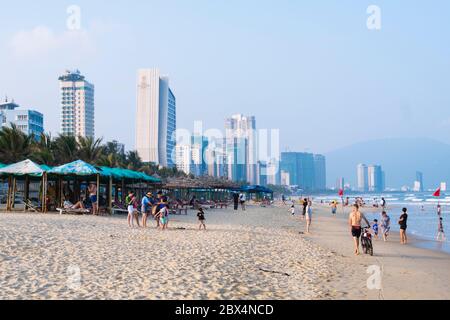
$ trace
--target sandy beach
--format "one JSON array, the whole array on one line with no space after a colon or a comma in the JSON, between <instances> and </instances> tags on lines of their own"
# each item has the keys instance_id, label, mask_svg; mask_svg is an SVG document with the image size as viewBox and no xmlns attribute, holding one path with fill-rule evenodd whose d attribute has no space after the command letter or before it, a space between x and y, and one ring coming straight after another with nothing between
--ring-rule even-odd
<instances>
[{"instance_id":1,"label":"sandy beach","mask_svg":"<svg viewBox=\"0 0 450 320\"><path fill-rule=\"evenodd\" d=\"M128 229L125 216L106 217L45 215L13 213L0 213L0 299L284 299L450 299L450 256L443 253L398 244L395 236L390 243L375 242L375 256L353 256L351 243L343 214L333 219L327 208L315 208L312 235L301 234L305 226L298 216L292 217L286 207L263 208L252 206L246 212L221 209L208 210L206 214L208 231L199 231L194 210L187 216L171 216L170 229L165 232L153 229ZM367 267L378 264L383 269L381 290L367 290Z\"/></svg>"}]
</instances>

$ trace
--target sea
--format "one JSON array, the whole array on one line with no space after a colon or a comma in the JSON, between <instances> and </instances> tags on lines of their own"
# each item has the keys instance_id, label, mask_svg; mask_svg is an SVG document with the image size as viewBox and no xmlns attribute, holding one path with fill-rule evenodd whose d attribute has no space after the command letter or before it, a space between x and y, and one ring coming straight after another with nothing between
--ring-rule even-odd
<instances>
[{"instance_id":1,"label":"sea","mask_svg":"<svg viewBox=\"0 0 450 320\"><path fill-rule=\"evenodd\" d=\"M395 232L399 232L399 226L397 222L402 212L402 208L408 208L408 226L407 233L412 234L416 240L414 244L420 247L442 251L450 253L450 242L448 238L450 235L450 194L441 193L441 197L437 198L432 196L432 193L407 193L365 194L360 195L356 194L349 195L350 203L354 203L356 197L363 198L366 207L373 207L376 203L381 204L381 199L383 196L387 203L387 212L391 219L391 231ZM439 217L437 213L437 205L441 204L441 213L445 234L447 238L444 242L436 241L436 237L438 228ZM380 220L381 212L381 208L371 213L372 209L365 213L371 223L374 219ZM328 202L334 200L341 200L336 196L327 195L314 197L314 202L321 201Z\"/></svg>"}]
</instances>

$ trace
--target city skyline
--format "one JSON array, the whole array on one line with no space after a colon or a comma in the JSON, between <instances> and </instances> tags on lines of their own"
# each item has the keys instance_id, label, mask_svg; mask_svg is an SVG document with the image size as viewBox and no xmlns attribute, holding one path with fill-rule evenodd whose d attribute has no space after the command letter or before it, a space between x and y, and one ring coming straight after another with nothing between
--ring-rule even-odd
<instances>
[{"instance_id":1,"label":"city skyline","mask_svg":"<svg viewBox=\"0 0 450 320\"><path fill-rule=\"evenodd\" d=\"M2 10L0 16L7 26L0 31L3 48L0 52L0 65L6 77L0 77L0 95L8 94L28 105L33 105L47 115L45 126L53 134L59 132L59 120L53 117L59 104L53 76L66 68L80 68L96 86L96 112L104 118L97 125L98 134L106 140L118 139L114 127L132 128L135 123L135 71L143 66L156 65L170 75L173 86L177 88L177 97L182 106L179 127L190 128L193 121L203 119L207 128L220 128L224 118L237 112L257 115L260 128L279 128L281 132L281 150L287 149L323 153L361 141L382 138L413 136L432 137L450 144L450 113L445 107L450 100L443 84L448 83L449 67L446 59L450 46L443 42L446 20L443 15L450 6L445 0L431 7L420 4L406 7L399 3L379 2L384 18L381 31L367 30L367 5L349 6L345 4L329 3L325 12L320 4L281 2L276 7L267 4L235 3L240 10L229 10L234 6L201 2L192 4L151 2L128 5L128 13L123 12L121 3L107 4L78 1L81 12L81 30L67 30L67 3L50 3L46 12L37 15L37 4L20 5L20 1L8 5L8 10ZM176 28L172 25L160 29L163 13L169 11L186 28ZM121 140L130 150L134 143L133 130L123 130ZM363 118L371 119L374 107L383 119L381 126L378 121L358 121ZM322 133L299 142L296 136L305 136L319 128ZM297 126L299 120L298 113L308 114L308 120ZM28 74L19 81L12 79L12 74ZM28 92L22 92L23 83L35 89ZM390 59L379 58L389 47ZM146 19L143 12L151 12L152 19ZM419 17L422 24L410 24ZM35 63L46 56L46 63ZM119 118L112 116L126 109ZM208 23L208 31L200 27ZM432 105L436 112L427 112ZM267 24L270 11L271 23ZM110 77L111 69L116 77ZM340 81L345 73L346 81ZM153 39L146 43L143 38Z\"/></svg>"}]
</instances>

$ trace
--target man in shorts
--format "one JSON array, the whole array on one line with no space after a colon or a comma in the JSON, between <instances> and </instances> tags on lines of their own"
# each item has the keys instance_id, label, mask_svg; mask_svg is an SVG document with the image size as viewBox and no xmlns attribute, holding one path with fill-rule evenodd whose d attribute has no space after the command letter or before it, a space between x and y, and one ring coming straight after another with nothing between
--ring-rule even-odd
<instances>
[{"instance_id":1,"label":"man in shorts","mask_svg":"<svg viewBox=\"0 0 450 320\"><path fill-rule=\"evenodd\" d=\"M355 255L359 255L359 244L362 231L362 224L361 226L362 219L370 228L370 223L364 215L364 214L359 211L359 205L355 204L352 211L349 216L349 220L348 221L352 236L354 240L355 251Z\"/></svg>"}]
</instances>

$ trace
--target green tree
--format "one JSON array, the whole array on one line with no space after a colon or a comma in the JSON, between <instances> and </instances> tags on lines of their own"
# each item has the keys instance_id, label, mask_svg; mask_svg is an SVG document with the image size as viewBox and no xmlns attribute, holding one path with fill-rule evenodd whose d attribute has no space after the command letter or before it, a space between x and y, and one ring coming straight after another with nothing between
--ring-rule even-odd
<instances>
[{"instance_id":1,"label":"green tree","mask_svg":"<svg viewBox=\"0 0 450 320\"><path fill-rule=\"evenodd\" d=\"M90 137L78 137L78 155L79 159L92 164L97 164L104 155L105 148L102 144L102 138L96 139Z\"/></svg>"},{"instance_id":2,"label":"green tree","mask_svg":"<svg viewBox=\"0 0 450 320\"><path fill-rule=\"evenodd\" d=\"M54 140L53 145L53 149L55 161L57 165L60 165L72 162L78 159L78 144L75 137L68 135L60 135Z\"/></svg>"},{"instance_id":3,"label":"green tree","mask_svg":"<svg viewBox=\"0 0 450 320\"><path fill-rule=\"evenodd\" d=\"M0 131L0 161L4 163L13 163L21 161L27 159L30 155L31 149L31 145L32 137L25 134L19 129L18 129L16 125L12 124L11 127L2 127Z\"/></svg>"}]
</instances>

